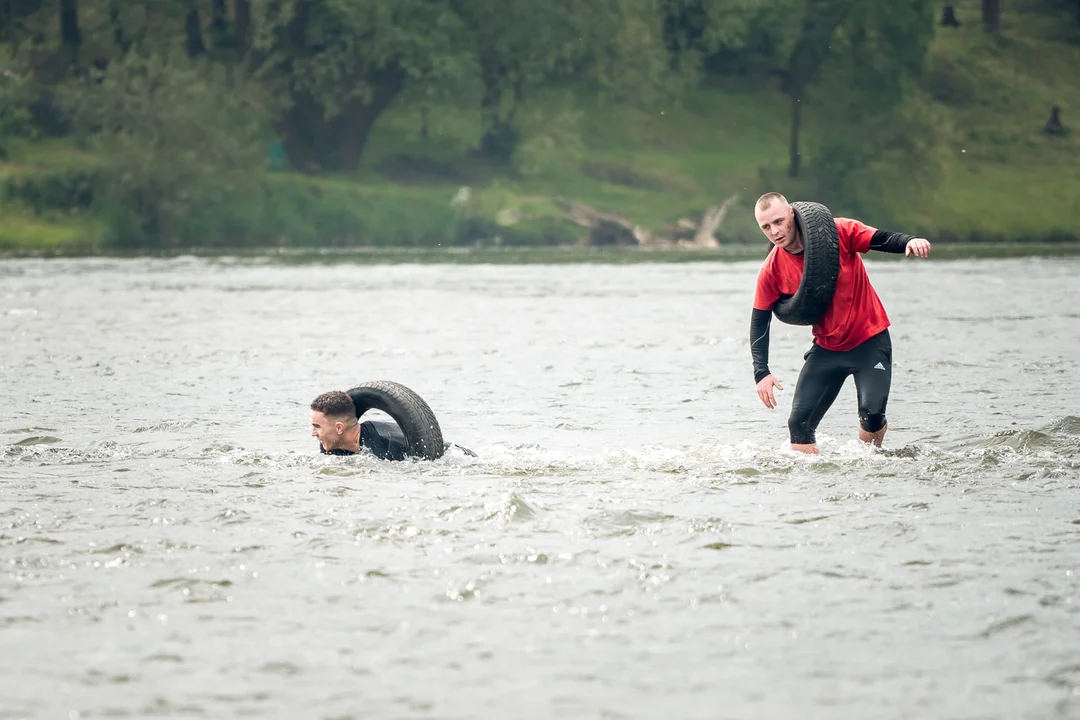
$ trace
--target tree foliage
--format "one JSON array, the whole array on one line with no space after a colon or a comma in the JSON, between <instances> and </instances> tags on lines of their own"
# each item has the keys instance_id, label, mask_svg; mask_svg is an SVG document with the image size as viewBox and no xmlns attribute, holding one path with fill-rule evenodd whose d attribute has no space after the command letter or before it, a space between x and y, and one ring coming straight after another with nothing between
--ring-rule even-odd
<instances>
[{"instance_id":1,"label":"tree foliage","mask_svg":"<svg viewBox=\"0 0 1080 720\"><path fill-rule=\"evenodd\" d=\"M34 131L28 106L29 95L27 91L27 82L11 70L6 70L0 78L0 159L6 155L5 143L11 138L26 137L32 135Z\"/></svg>"},{"instance_id":2,"label":"tree foliage","mask_svg":"<svg viewBox=\"0 0 1080 720\"><path fill-rule=\"evenodd\" d=\"M74 81L63 95L79 130L106 161L100 200L127 210L131 218L130 228L135 237L149 237L166 244L172 240L193 209L255 188L264 162L267 106L262 102L260 91L223 66L192 60L177 49L168 54L131 51L92 82Z\"/></svg>"},{"instance_id":3,"label":"tree foliage","mask_svg":"<svg viewBox=\"0 0 1080 720\"><path fill-rule=\"evenodd\" d=\"M375 0L283 0L255 5L253 51L259 76L270 89L290 100L277 126L292 165L301 169L356 169L373 124L401 94L409 81L422 77L431 83L463 73L470 60L462 26L444 0L401 0L389 4Z\"/></svg>"},{"instance_id":4,"label":"tree foliage","mask_svg":"<svg viewBox=\"0 0 1080 720\"><path fill-rule=\"evenodd\" d=\"M72 111L77 131L109 159L98 196L129 210L139 230L160 239L176 234L184 216L258 182L268 139L281 141L291 168L308 172L355 171L360 165L373 130L390 109L412 102L435 114L448 107L476 118L467 142L488 160L513 162L515 171L539 171L555 148L580 146L581 96L615 108L674 100L712 75L737 72L769 90L783 92L790 103L789 173L819 189L824 198L867 209L901 187L910 198L939 179L941 148L950 131L923 95L922 73L935 28L936 4L926 0L589 0L393 0L0 0L0 39L18 61L19 77L0 80L0 137L41 130L58 94ZM1024 11L1080 19L1080 1L1032 0ZM998 14L1002 4L988 1L978 7ZM49 133L67 132L63 123L52 123Z\"/></svg>"},{"instance_id":5,"label":"tree foliage","mask_svg":"<svg viewBox=\"0 0 1080 720\"><path fill-rule=\"evenodd\" d=\"M949 133L945 123L917 87L924 70L934 29L935 4L927 0L885 6L872 0L850 0L845 19L832 38L830 52L822 64L818 94L812 106L817 117L812 166L813 178L824 196L846 200L856 208L886 212L882 203L902 189L908 197L917 197L923 188L932 187L939 181L942 166L943 144Z\"/></svg>"}]
</instances>

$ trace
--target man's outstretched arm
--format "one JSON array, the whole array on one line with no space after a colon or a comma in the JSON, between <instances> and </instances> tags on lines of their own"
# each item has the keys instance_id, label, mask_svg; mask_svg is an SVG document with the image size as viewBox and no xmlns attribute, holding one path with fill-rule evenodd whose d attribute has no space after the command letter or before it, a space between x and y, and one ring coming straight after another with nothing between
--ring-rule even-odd
<instances>
[{"instance_id":1,"label":"man's outstretched arm","mask_svg":"<svg viewBox=\"0 0 1080 720\"><path fill-rule=\"evenodd\" d=\"M770 374L768 362L770 337L771 311L756 309L752 310L750 329L750 348L753 365L755 383L759 382Z\"/></svg>"},{"instance_id":2,"label":"man's outstretched arm","mask_svg":"<svg viewBox=\"0 0 1080 720\"><path fill-rule=\"evenodd\" d=\"M750 328L750 347L758 396L766 407L773 408L777 406L773 388L783 389L779 382L771 373L768 366L769 336L772 315L771 311L754 308L752 312Z\"/></svg>"},{"instance_id":3,"label":"man's outstretched arm","mask_svg":"<svg viewBox=\"0 0 1080 720\"><path fill-rule=\"evenodd\" d=\"M929 241L924 238L916 237L911 235L881 230L877 230L871 239L869 249L883 252L898 253L903 253L907 256L914 255L923 258L928 257L931 247Z\"/></svg>"}]
</instances>

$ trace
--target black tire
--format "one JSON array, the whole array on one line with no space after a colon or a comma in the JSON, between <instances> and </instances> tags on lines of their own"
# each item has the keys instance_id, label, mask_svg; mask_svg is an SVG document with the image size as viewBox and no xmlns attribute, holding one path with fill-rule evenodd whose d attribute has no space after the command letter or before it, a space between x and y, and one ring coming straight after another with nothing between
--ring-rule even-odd
<instances>
[{"instance_id":1,"label":"black tire","mask_svg":"<svg viewBox=\"0 0 1080 720\"><path fill-rule=\"evenodd\" d=\"M412 390L398 383L390 381L373 381L361 384L347 391L354 403L358 419L368 411L374 409L384 412L394 420L405 436L408 445L407 456L415 458L429 460L437 460L444 454L446 446L443 439L441 428L434 413L426 402Z\"/></svg>"},{"instance_id":2,"label":"black tire","mask_svg":"<svg viewBox=\"0 0 1080 720\"><path fill-rule=\"evenodd\" d=\"M830 210L820 203L797 201L791 203L797 224L803 236L805 247L804 269L798 290L794 296L783 298L773 306L773 312L779 321L793 325L812 325L820 320L832 302L839 270L839 244L835 221ZM775 252L784 252L776 248Z\"/></svg>"}]
</instances>

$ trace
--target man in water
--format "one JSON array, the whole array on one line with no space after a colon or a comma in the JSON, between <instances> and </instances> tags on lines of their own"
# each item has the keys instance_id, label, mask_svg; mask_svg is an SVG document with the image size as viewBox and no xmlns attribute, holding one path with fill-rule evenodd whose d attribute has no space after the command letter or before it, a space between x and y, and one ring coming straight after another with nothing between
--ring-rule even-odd
<instances>
[{"instance_id":1,"label":"man in water","mask_svg":"<svg viewBox=\"0 0 1080 720\"><path fill-rule=\"evenodd\" d=\"M354 455L366 449L377 458L391 460L404 460L407 456L408 445L404 435L395 422L366 421L361 424L356 415L356 410L352 398L344 391L330 391L317 396L311 403L312 436L318 438L321 454Z\"/></svg>"},{"instance_id":2,"label":"man in water","mask_svg":"<svg viewBox=\"0 0 1080 720\"><path fill-rule=\"evenodd\" d=\"M797 382L788 423L792 450L817 454L816 428L836 398L848 375L854 376L858 398L859 440L880 447L887 429L886 409L891 383L892 349L889 331L890 321L876 292L871 285L860 255L872 250L928 258L932 245L924 238L879 230L852 219L835 218L840 252L839 272L832 301L822 318L812 326L813 340ZM761 196L755 206L755 216L760 229L774 246L759 270L751 320L750 346L758 397L768 409L777 407L774 389L784 389L768 367L769 331L773 307L780 299L796 294L803 273L805 240L795 221L794 211L783 194L771 192Z\"/></svg>"},{"instance_id":3,"label":"man in water","mask_svg":"<svg viewBox=\"0 0 1080 720\"><path fill-rule=\"evenodd\" d=\"M318 438L321 454L354 455L364 450L381 459L398 461L408 458L408 441L396 422L376 421L359 422L353 400L345 391L330 391L320 395L313 400L310 407L311 411L312 436ZM468 456L477 457L476 453L467 448L455 444L444 443L444 451L454 446Z\"/></svg>"}]
</instances>

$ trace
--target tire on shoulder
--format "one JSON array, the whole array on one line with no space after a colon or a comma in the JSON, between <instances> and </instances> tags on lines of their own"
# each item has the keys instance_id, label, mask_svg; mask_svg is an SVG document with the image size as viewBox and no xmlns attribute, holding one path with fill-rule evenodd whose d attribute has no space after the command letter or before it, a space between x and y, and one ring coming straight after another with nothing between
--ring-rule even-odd
<instances>
[{"instance_id":1,"label":"tire on shoulder","mask_svg":"<svg viewBox=\"0 0 1080 720\"><path fill-rule=\"evenodd\" d=\"M438 420L429 405L415 392L402 384L391 381L372 381L359 384L347 391L355 406L358 419L370 410L379 410L390 416L397 424L406 438L408 456L415 459L437 460L444 454L446 447Z\"/></svg>"},{"instance_id":2,"label":"tire on shoulder","mask_svg":"<svg viewBox=\"0 0 1080 720\"><path fill-rule=\"evenodd\" d=\"M773 312L779 321L793 325L812 325L820 320L828 308L834 295L839 269L839 242L833 215L827 207L816 202L796 201L790 203L794 211L795 219L804 240L804 268L799 287L795 295L782 299L774 305Z\"/></svg>"}]
</instances>

